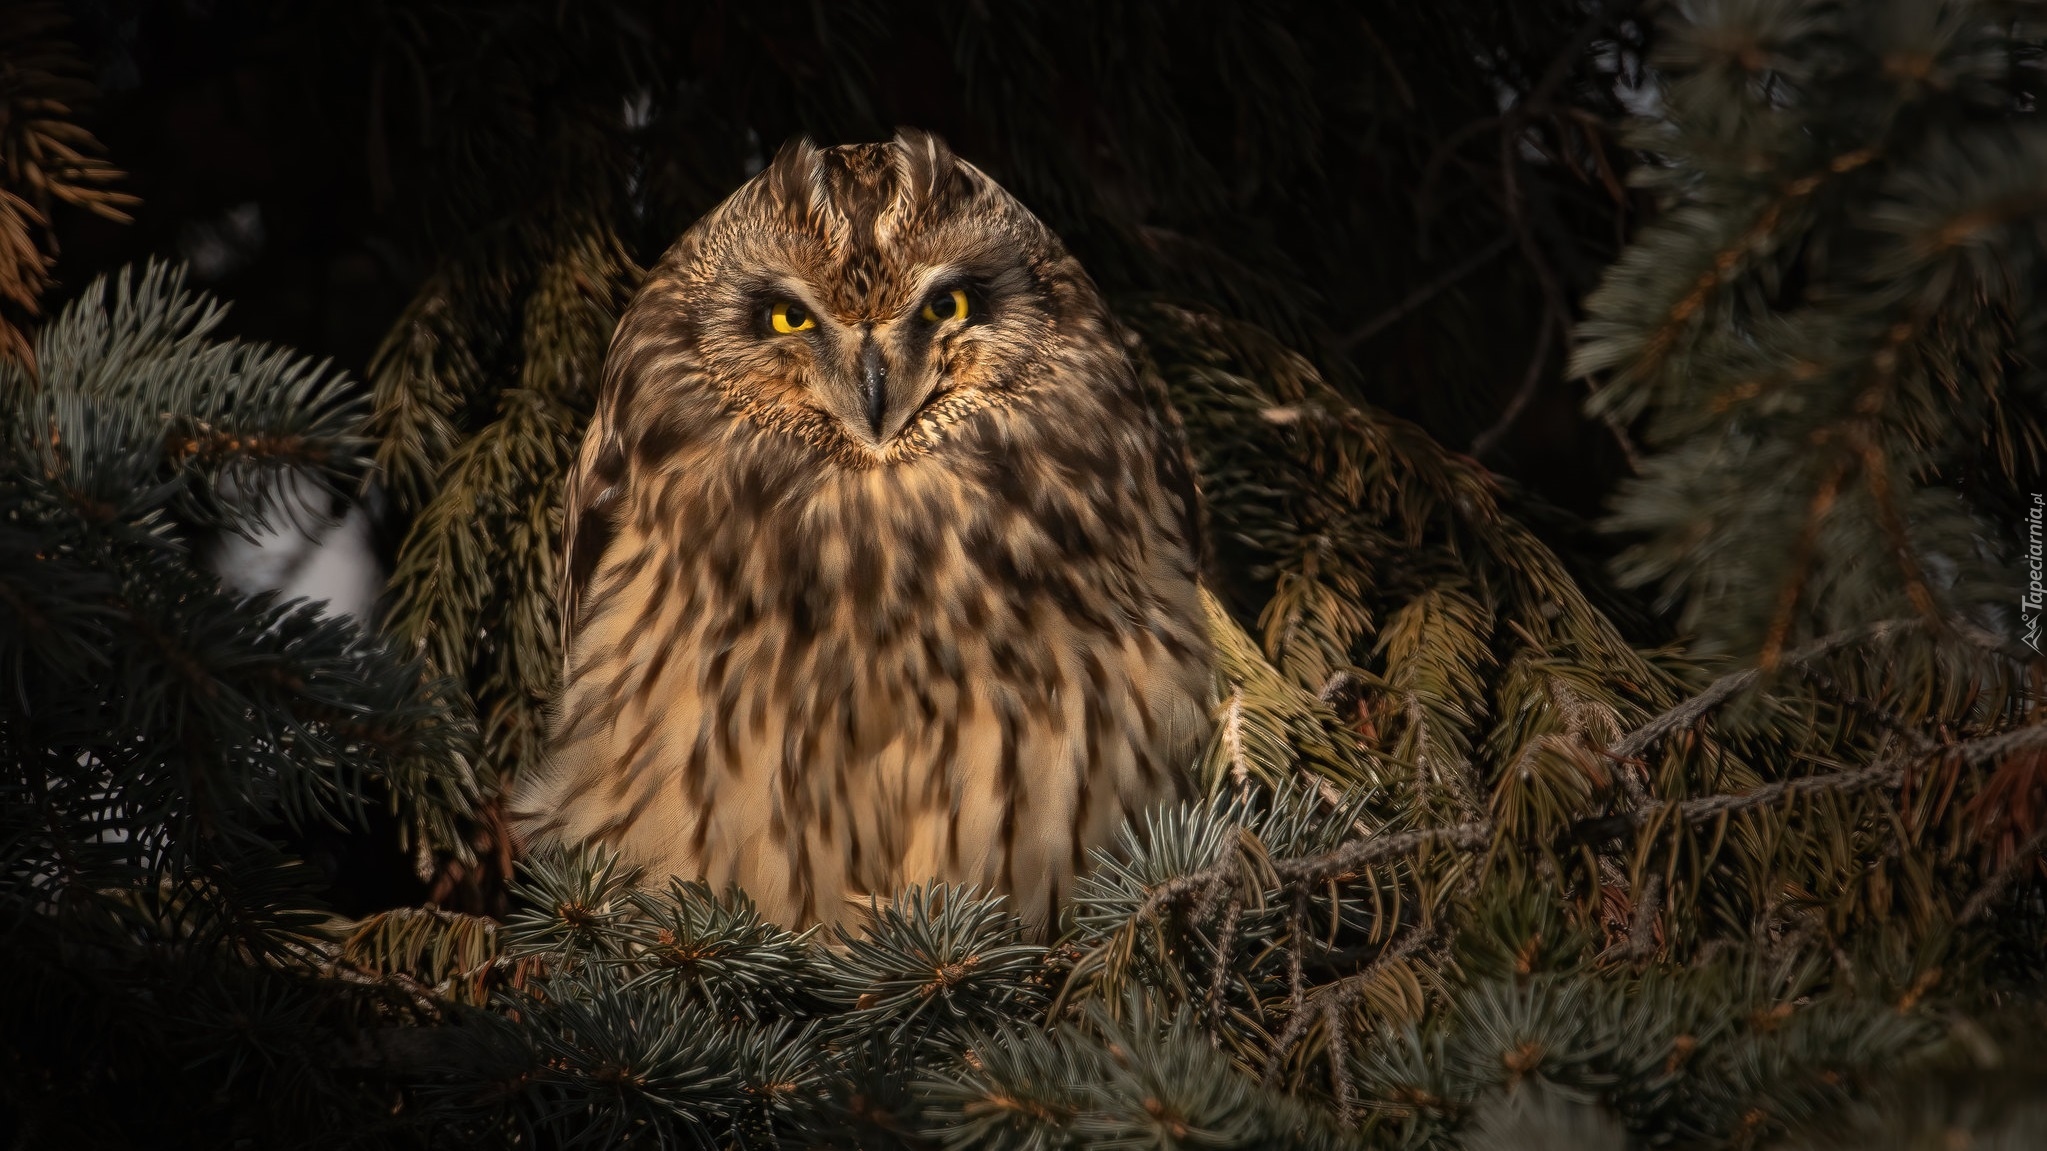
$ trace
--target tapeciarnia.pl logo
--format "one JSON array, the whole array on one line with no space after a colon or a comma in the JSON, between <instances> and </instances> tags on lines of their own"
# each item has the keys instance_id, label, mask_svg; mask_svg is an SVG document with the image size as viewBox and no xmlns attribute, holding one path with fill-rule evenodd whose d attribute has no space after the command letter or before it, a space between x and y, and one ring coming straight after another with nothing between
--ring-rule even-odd
<instances>
[{"instance_id":1,"label":"tapeciarnia.pl logo","mask_svg":"<svg viewBox=\"0 0 2047 1151\"><path fill-rule=\"evenodd\" d=\"M2043 529L2047 529L2042 517L2047 517L2047 502L2041 493L2033 493L2027 519L2029 582L2021 601L2021 618L2024 628L2023 641L2038 655L2041 651L2041 625L2043 606L2047 606L2047 558L2047 545L2043 545Z\"/></svg>"}]
</instances>

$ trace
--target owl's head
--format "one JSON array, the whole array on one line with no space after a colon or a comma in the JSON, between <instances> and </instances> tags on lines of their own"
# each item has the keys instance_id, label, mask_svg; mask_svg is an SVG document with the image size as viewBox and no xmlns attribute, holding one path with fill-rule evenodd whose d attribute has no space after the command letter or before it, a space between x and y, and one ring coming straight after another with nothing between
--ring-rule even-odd
<instances>
[{"instance_id":1,"label":"owl's head","mask_svg":"<svg viewBox=\"0 0 2047 1151\"><path fill-rule=\"evenodd\" d=\"M1070 362L1075 355L1116 355L1097 292L1053 235L1007 192L928 133L905 131L889 142L818 149L805 139L786 144L773 162L685 234L663 259L621 323L621 335L683 353L720 397L722 409L803 439L845 464L881 464L923 453L944 440L946 426L979 409L1008 404L1078 370L1107 368Z\"/></svg>"}]
</instances>

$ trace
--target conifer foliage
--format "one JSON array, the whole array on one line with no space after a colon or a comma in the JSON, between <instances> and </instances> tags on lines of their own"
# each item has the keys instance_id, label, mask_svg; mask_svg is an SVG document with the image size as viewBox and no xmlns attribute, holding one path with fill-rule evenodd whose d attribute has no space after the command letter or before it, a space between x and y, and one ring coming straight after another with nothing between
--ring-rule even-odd
<instances>
[{"instance_id":1,"label":"conifer foliage","mask_svg":"<svg viewBox=\"0 0 2047 1151\"><path fill-rule=\"evenodd\" d=\"M959 5L933 17L961 84L951 136L1066 235L1110 295L1133 357L1185 419L1217 543L1206 605L1218 654L1214 740L1189 770L1204 798L1148 816L1097 857L1053 941L1030 942L1001 900L941 886L876 899L858 930L796 935L761 920L743 893L634 872L602 851L522 859L496 918L455 901L488 888L492 788L531 759L558 658L550 601L561 473L588 411L611 324L642 267L784 130L872 135L892 14L881 4L822 7L793 48L736 15L628 5L420 5L392 31L433 125L418 222L431 270L371 366L367 392L290 353L213 338L220 308L156 266L94 285L39 334L34 371L0 366L0 658L10 678L0 713L0 955L0 1093L26 1146L132 1143L131 1113L213 1143L612 1147L1877 1147L2037 1142L2047 1009L2043 662L2018 636L2026 502L2041 483L2047 143L2036 114L2045 27L2023 2L1701 0L1660 6L1526 5L1448 30L1391 9L1317 35L1236 13L1196 39L1148 5ZM190 560L194 533L258 524L286 468L350 493L374 473L407 520L382 639L299 606L233 599ZM1353 242L1371 187L1346 188L1312 158L1370 127L1376 157L1423 188L1461 187L1515 270L1464 289L1469 258L1339 331L1305 301L1366 299L1295 240L1305 220ZM1549 354L1591 236L1644 216L1586 300L1569 357L1598 432L1633 463L1593 544L1468 454L1459 405L1505 402L1476 421L1489 448L1551 376ZM294 827L354 818L387 804L449 904L332 917L285 846ZM1377 379L1410 370L1371 338L1404 327L1409 348L1440 345L1474 298L1534 314L1509 395L1437 354L1450 404L1391 410ZM1118 164L1019 97L1048 75L1082 77ZM1470 69L1480 108L1416 101L1389 41ZM1384 64L1329 111L1321 87L1344 60ZM1657 94L1615 142L1616 87L1632 75ZM1397 136L1399 116L1470 116L1425 148ZM763 105L691 68L763 75ZM1500 155L1475 165L1467 145L1490 131Z\"/></svg>"},{"instance_id":2,"label":"conifer foliage","mask_svg":"<svg viewBox=\"0 0 2047 1151\"><path fill-rule=\"evenodd\" d=\"M158 265L93 284L37 336L34 376L18 365L0 366L0 663L7 683L0 714L0 1051L22 1138L35 1145L121 1142L158 1123L192 1131L195 1141L229 1140L251 1124L280 1138L308 1135L366 1102L335 1075L347 1031L389 996L379 987L335 983L326 961L334 916L319 905L320 880L284 846L292 831L361 821L368 803L390 804L409 843L423 853L460 849L458 821L475 806L471 725L440 684L377 639L306 604L233 596L192 558L197 532L251 530L282 513L275 485L294 473L353 491L367 468L366 404L344 376L289 351L214 338L224 307L184 288L180 272Z\"/></svg>"},{"instance_id":3,"label":"conifer foliage","mask_svg":"<svg viewBox=\"0 0 2047 1151\"><path fill-rule=\"evenodd\" d=\"M38 298L47 287L56 247L51 218L55 206L69 204L112 220L124 221L136 198L114 186L123 176L105 157L100 142L78 121L79 103L92 97L94 86L83 77L87 68L58 33L66 22L60 5L26 1L0 12L0 57L6 64L0 75L0 359L25 360L32 352L19 321L38 316Z\"/></svg>"}]
</instances>

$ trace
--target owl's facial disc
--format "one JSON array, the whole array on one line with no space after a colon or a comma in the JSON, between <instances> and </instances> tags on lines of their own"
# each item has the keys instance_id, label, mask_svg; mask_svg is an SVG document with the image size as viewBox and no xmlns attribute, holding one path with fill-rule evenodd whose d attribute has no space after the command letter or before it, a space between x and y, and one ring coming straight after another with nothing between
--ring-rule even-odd
<instances>
[{"instance_id":1,"label":"owl's facial disc","mask_svg":"<svg viewBox=\"0 0 2047 1151\"><path fill-rule=\"evenodd\" d=\"M798 141L681 240L663 264L677 286L671 298L691 313L690 334L709 380L738 414L777 434L800 438L833 463L859 468L905 463L956 443L972 445L989 419L1062 382L1075 365L1039 354L1099 325L1100 301L1056 240L1021 204L930 137L911 133L890 144L847 145L825 151Z\"/></svg>"}]
</instances>

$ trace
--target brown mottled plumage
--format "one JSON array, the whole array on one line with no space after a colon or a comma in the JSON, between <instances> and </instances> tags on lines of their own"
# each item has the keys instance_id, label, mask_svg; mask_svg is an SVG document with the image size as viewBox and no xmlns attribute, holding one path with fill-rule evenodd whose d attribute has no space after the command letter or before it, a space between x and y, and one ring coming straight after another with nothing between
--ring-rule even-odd
<instances>
[{"instance_id":1,"label":"brown mottled plumage","mask_svg":"<svg viewBox=\"0 0 2047 1151\"><path fill-rule=\"evenodd\" d=\"M1107 840L1127 813L1176 794L1206 732L1209 653L1197 597L1196 501L1176 421L1134 374L1091 282L1054 236L1013 198L931 136L906 132L890 143L820 149L798 141L673 245L636 296L615 334L598 409L569 484L562 595L566 672L548 763L520 782L512 808L527 843L611 843L650 872L739 883L771 917L793 927L841 921L859 903L932 878L1004 890L1035 928L1051 923L1089 849Z\"/></svg>"}]
</instances>

